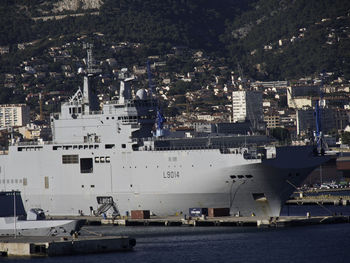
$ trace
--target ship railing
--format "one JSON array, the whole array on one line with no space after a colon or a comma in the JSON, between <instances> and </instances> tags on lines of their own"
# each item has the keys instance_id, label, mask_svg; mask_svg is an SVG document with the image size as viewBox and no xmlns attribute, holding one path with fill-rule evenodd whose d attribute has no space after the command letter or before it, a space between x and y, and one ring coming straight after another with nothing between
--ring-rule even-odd
<instances>
[{"instance_id":1,"label":"ship railing","mask_svg":"<svg viewBox=\"0 0 350 263\"><path fill-rule=\"evenodd\" d=\"M137 119L133 120L135 119L131 119L129 120L122 120L122 125L131 125L129 124L133 125L138 125L138 120ZM136 126L134 127L137 128Z\"/></svg>"},{"instance_id":2,"label":"ship railing","mask_svg":"<svg viewBox=\"0 0 350 263\"><path fill-rule=\"evenodd\" d=\"M89 114L92 115L98 115L103 114L103 111L90 111Z\"/></svg>"},{"instance_id":3,"label":"ship railing","mask_svg":"<svg viewBox=\"0 0 350 263\"><path fill-rule=\"evenodd\" d=\"M117 100L108 100L110 101L105 101L104 104L109 105L118 105L119 103L119 101Z\"/></svg>"},{"instance_id":4,"label":"ship railing","mask_svg":"<svg viewBox=\"0 0 350 263\"><path fill-rule=\"evenodd\" d=\"M18 142L13 145L24 146L42 145L49 145L54 143L51 141L28 141L26 142Z\"/></svg>"},{"instance_id":5,"label":"ship railing","mask_svg":"<svg viewBox=\"0 0 350 263\"><path fill-rule=\"evenodd\" d=\"M68 106L77 106L81 105L81 102L77 101L66 101L64 104Z\"/></svg>"},{"instance_id":6,"label":"ship railing","mask_svg":"<svg viewBox=\"0 0 350 263\"><path fill-rule=\"evenodd\" d=\"M183 150L211 150L216 149L214 150L218 150L220 149L215 147L209 146L182 146L164 147L159 147L155 146L157 147L153 147L153 151L166 151Z\"/></svg>"},{"instance_id":7,"label":"ship railing","mask_svg":"<svg viewBox=\"0 0 350 263\"><path fill-rule=\"evenodd\" d=\"M231 151L227 148L219 147L213 145L205 146L174 146L162 147L151 145L153 146L148 146L143 148L144 150L153 151L165 151L184 150L218 150L223 154L233 154L238 152Z\"/></svg>"},{"instance_id":8,"label":"ship railing","mask_svg":"<svg viewBox=\"0 0 350 263\"><path fill-rule=\"evenodd\" d=\"M243 155L244 159L249 160L254 160L263 159L264 157L264 155L260 153L256 154L252 153L244 153Z\"/></svg>"}]
</instances>

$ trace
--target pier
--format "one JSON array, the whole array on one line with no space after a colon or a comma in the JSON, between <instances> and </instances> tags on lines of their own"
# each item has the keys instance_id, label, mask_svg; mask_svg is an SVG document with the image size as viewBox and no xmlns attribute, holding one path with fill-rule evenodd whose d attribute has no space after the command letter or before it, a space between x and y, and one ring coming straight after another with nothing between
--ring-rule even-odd
<instances>
[{"instance_id":1,"label":"pier","mask_svg":"<svg viewBox=\"0 0 350 263\"><path fill-rule=\"evenodd\" d=\"M298 205L341 205L345 206L350 204L350 202L349 197L345 198L337 197L318 197L312 196L314 197L305 198L301 198L289 200L285 203L288 205L293 205L291 204Z\"/></svg>"},{"instance_id":2,"label":"pier","mask_svg":"<svg viewBox=\"0 0 350 263\"><path fill-rule=\"evenodd\" d=\"M200 217L170 216L166 217L152 216L146 219L134 219L126 217L112 218L104 219L100 217L90 216L83 217L85 221L86 225L107 225L119 227L131 226L138 227L158 226L161 227L246 227L269 228L304 226L325 224L350 223L350 216L335 215L325 216L312 216L308 213L304 216L290 216L268 217L257 216L243 217L233 216L211 217L202 216ZM104 236L96 232L92 233L96 236L91 236L92 232L84 228L80 230L89 233L89 236L74 235L70 237L25 237L21 236L16 238L12 236L0 237L0 256L56 256L71 255L93 253L101 253L127 251L131 251L136 244L136 239L123 236ZM81 217L76 216L74 217L63 217L67 219L76 219Z\"/></svg>"},{"instance_id":3,"label":"pier","mask_svg":"<svg viewBox=\"0 0 350 263\"><path fill-rule=\"evenodd\" d=\"M318 224L341 223L350 223L350 216L335 215L323 216L310 216L310 214L306 214L305 216L290 216L268 217L260 216L240 217L234 216L212 217L208 217L204 216L200 217L169 216L165 217L156 216L152 216L148 219L133 219L125 216L121 217L104 219L100 217L90 216L85 216L84 218L87 225L102 225L127 226L157 226L164 227L180 226L189 227L206 226L210 227L215 226L227 226L240 227L244 226L257 227L275 227L290 226L311 225ZM76 219L80 217L62 217L66 219Z\"/></svg>"},{"instance_id":4,"label":"pier","mask_svg":"<svg viewBox=\"0 0 350 263\"><path fill-rule=\"evenodd\" d=\"M340 223L350 223L350 216L316 216L312 217L307 215L304 217L297 216L267 217L236 217L232 216L226 217L204 218L193 218L189 219L177 218L162 218L140 219L109 219L100 221L103 224L111 224L119 226L190 226L194 227L199 226L231 226L236 227L248 226L257 227L276 227L289 226L312 225L317 224Z\"/></svg>"},{"instance_id":5,"label":"pier","mask_svg":"<svg viewBox=\"0 0 350 263\"><path fill-rule=\"evenodd\" d=\"M326 190L317 190L302 192L296 192L298 195L291 199L286 202L287 205L293 204L302 205L314 205L312 204L321 205L341 205L345 206L350 204L350 197L349 195L342 192L342 190L340 189L328 189ZM338 194L340 193L344 193L342 194Z\"/></svg>"}]
</instances>

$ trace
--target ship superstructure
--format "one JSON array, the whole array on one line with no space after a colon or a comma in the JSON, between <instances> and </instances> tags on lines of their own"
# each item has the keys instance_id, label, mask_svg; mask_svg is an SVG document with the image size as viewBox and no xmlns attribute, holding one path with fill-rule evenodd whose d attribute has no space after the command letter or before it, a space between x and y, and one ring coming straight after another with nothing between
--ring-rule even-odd
<instances>
[{"instance_id":1,"label":"ship superstructure","mask_svg":"<svg viewBox=\"0 0 350 263\"><path fill-rule=\"evenodd\" d=\"M0 191L21 190L26 209L41 208L49 215L66 215L89 214L92 210L100 211L101 205L114 204L109 206L121 214L127 214L130 210L141 209L148 210L157 215L170 215L176 213L187 213L190 207L229 207L232 214L236 214L249 216L253 214L274 216L279 215L282 204L309 173L330 157L315 154L312 146L268 146L271 141L265 136L213 136L193 138L172 138L164 136L154 137L154 127L158 114L157 101L144 89L138 90L133 98L130 86L132 78L128 77L121 80L119 100L105 102L101 110L94 104L90 89L90 79L94 74L87 72L84 81L83 90L79 89L68 102L62 103L60 112L51 115L52 142L24 143L19 142L9 146L8 152L0 156Z\"/></svg>"}]
</instances>

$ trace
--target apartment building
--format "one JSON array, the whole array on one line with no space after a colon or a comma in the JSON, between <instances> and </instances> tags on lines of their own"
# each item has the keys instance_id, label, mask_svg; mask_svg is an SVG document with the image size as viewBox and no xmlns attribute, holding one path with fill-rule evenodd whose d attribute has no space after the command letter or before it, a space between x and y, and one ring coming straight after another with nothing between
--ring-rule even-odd
<instances>
[{"instance_id":1,"label":"apartment building","mask_svg":"<svg viewBox=\"0 0 350 263\"><path fill-rule=\"evenodd\" d=\"M25 104L3 104L5 105L0 105L0 127L16 127L23 126L29 123L30 121L30 107Z\"/></svg>"}]
</instances>

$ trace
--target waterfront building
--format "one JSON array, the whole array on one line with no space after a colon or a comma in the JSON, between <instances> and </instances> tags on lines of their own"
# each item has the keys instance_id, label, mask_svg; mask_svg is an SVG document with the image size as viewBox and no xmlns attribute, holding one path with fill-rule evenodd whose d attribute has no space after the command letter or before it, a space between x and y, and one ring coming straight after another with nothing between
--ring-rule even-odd
<instances>
[{"instance_id":1,"label":"waterfront building","mask_svg":"<svg viewBox=\"0 0 350 263\"><path fill-rule=\"evenodd\" d=\"M277 113L273 113L271 112L264 115L264 121L266 124L267 128L272 129L270 128L274 128L281 127L280 120L280 115Z\"/></svg>"},{"instance_id":2,"label":"waterfront building","mask_svg":"<svg viewBox=\"0 0 350 263\"><path fill-rule=\"evenodd\" d=\"M23 126L29 123L30 121L30 107L25 104L3 104L5 105L0 105L0 127L16 127Z\"/></svg>"},{"instance_id":3,"label":"waterfront building","mask_svg":"<svg viewBox=\"0 0 350 263\"><path fill-rule=\"evenodd\" d=\"M232 104L233 122L238 122L251 121L253 128L258 128L259 124L263 122L263 105L262 94L260 91L243 90L239 91L233 91L232 96Z\"/></svg>"},{"instance_id":4,"label":"waterfront building","mask_svg":"<svg viewBox=\"0 0 350 263\"><path fill-rule=\"evenodd\" d=\"M287 87L287 103L289 108L301 109L304 107L312 107L313 103L313 98L317 98L318 99L320 97L321 87L316 85L295 85L297 86L293 86Z\"/></svg>"},{"instance_id":5,"label":"waterfront building","mask_svg":"<svg viewBox=\"0 0 350 263\"><path fill-rule=\"evenodd\" d=\"M314 131L316 130L316 125L314 113L316 111L312 108L303 108L305 109L300 109L296 111L297 133L297 135L305 135L310 134ZM329 132L336 127L334 110L329 108L324 108L320 110L321 116L321 120L322 130L324 134L328 133Z\"/></svg>"}]
</instances>

